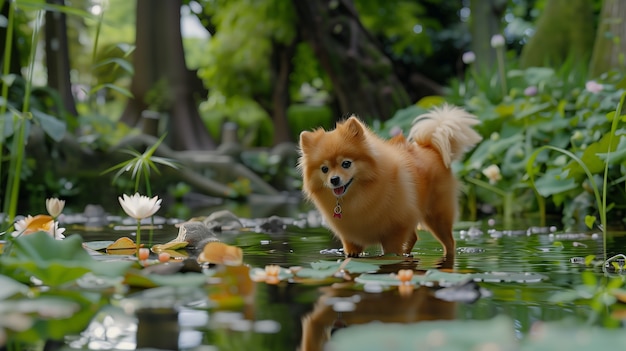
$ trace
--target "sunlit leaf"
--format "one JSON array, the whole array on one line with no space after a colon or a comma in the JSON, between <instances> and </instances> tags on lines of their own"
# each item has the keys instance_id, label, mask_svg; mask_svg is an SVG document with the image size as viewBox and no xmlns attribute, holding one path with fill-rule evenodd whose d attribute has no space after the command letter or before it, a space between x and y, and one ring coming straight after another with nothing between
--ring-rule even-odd
<instances>
[{"instance_id":1,"label":"sunlit leaf","mask_svg":"<svg viewBox=\"0 0 626 351\"><path fill-rule=\"evenodd\" d=\"M586 215L584 220L587 227L591 229L593 228L596 221L596 217L591 215Z\"/></svg>"}]
</instances>

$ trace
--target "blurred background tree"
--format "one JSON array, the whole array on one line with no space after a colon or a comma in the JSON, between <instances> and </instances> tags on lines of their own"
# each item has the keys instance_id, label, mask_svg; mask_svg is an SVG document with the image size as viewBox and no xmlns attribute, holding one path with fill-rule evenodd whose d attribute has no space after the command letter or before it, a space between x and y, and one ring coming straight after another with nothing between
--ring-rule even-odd
<instances>
[{"instance_id":1,"label":"blurred background tree","mask_svg":"<svg viewBox=\"0 0 626 351\"><path fill-rule=\"evenodd\" d=\"M36 131L43 126L34 119L28 146L30 158L21 173L23 178L40 179L38 191L60 193L68 185L58 177L80 177L69 169L102 169L112 166L108 154L131 136L149 134L155 137L168 133L163 145L174 151L203 150L231 155L239 162L247 161L243 150L267 150L282 145L293 154L300 131L321 126L328 128L347 115L356 114L369 121L378 132L387 133L397 121L386 121L420 101L427 106L430 97L438 95L473 108L492 108L476 102L485 94L490 104L504 103L520 96L520 87L501 93L498 79L496 53L490 42L495 34L503 34L506 69L519 83L520 69L539 66L564 71L579 80L606 77L608 71L624 70L626 5L621 0L331 0L292 1L270 0L72 0L1 1L0 32L3 70L4 110L21 106L24 100L22 75L28 65L34 18L45 11L45 25L41 40L45 51L36 55L32 108L65 122L67 131L59 141ZM279 162L267 155L250 168L270 179L278 172L276 164L293 168L292 160ZM2 127L2 159L6 162L14 153L8 142L13 138L11 127ZM236 130L237 148L223 148L234 139L224 137L223 129ZM464 63L462 56L471 51L475 59ZM510 111L510 106L499 106L497 111ZM0 177L5 178L8 167L2 167ZM575 72L571 61L580 62Z\"/></svg>"}]
</instances>

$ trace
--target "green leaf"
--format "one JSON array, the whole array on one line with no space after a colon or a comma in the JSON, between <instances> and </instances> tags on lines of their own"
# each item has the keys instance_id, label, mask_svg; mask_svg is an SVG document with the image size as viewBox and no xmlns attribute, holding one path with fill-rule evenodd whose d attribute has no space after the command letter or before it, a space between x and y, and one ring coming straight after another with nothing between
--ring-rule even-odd
<instances>
[{"instance_id":1,"label":"green leaf","mask_svg":"<svg viewBox=\"0 0 626 351\"><path fill-rule=\"evenodd\" d=\"M556 194L562 193L579 187L575 180L571 178L567 178L563 177L563 173L560 169L556 168L552 168L545 172L545 174L538 178L535 182L535 187L537 191L541 196L546 197Z\"/></svg>"},{"instance_id":2,"label":"green leaf","mask_svg":"<svg viewBox=\"0 0 626 351\"><path fill-rule=\"evenodd\" d=\"M38 122L45 133L57 142L61 141L65 135L66 131L66 123L53 116L47 114L41 111L37 110L32 110L33 118Z\"/></svg>"},{"instance_id":3,"label":"green leaf","mask_svg":"<svg viewBox=\"0 0 626 351\"><path fill-rule=\"evenodd\" d=\"M182 273L167 275L151 274L146 276L150 281L154 282L156 286L166 286L181 287L185 286L189 287L198 286L203 286L207 281L207 276L201 273L187 272L189 273Z\"/></svg>"},{"instance_id":4,"label":"green leaf","mask_svg":"<svg viewBox=\"0 0 626 351\"><path fill-rule=\"evenodd\" d=\"M19 282L9 277L4 275L0 275L0 301L8 298L18 294L27 294L29 290L27 285L22 284Z\"/></svg>"},{"instance_id":5,"label":"green leaf","mask_svg":"<svg viewBox=\"0 0 626 351\"><path fill-rule=\"evenodd\" d=\"M100 298L100 294L95 294L76 291L56 291L44 292L40 297L15 300L0 308L4 311L8 309L21 314L28 314L34 318L34 326L24 331L16 333L12 336L14 341L31 342L35 340L63 340L64 336L78 334L84 331L106 300Z\"/></svg>"},{"instance_id":6,"label":"green leaf","mask_svg":"<svg viewBox=\"0 0 626 351\"><path fill-rule=\"evenodd\" d=\"M586 215L584 220L587 227L591 229L592 229L596 221L596 217L591 215Z\"/></svg>"},{"instance_id":7,"label":"green leaf","mask_svg":"<svg viewBox=\"0 0 626 351\"><path fill-rule=\"evenodd\" d=\"M111 64L117 65L118 66L130 74L134 74L134 69L132 65L129 61L126 60L121 58L110 58L99 62L94 65L94 68L96 68Z\"/></svg>"},{"instance_id":8,"label":"green leaf","mask_svg":"<svg viewBox=\"0 0 626 351\"><path fill-rule=\"evenodd\" d=\"M90 271L97 275L114 276L122 276L134 262L128 261L111 261L105 262L95 261L82 246L82 238L78 235L72 235L62 240L56 240L43 231L19 237L15 240L11 256L0 256L1 267L0 272L7 272L27 280L31 276L41 280L46 285L57 286L74 281Z\"/></svg>"},{"instance_id":9,"label":"green leaf","mask_svg":"<svg viewBox=\"0 0 626 351\"><path fill-rule=\"evenodd\" d=\"M92 95L96 92L103 89L107 88L116 91L124 96L128 98L132 98L133 94L128 90L110 83L106 83L104 84L100 84L92 88L89 92L90 95Z\"/></svg>"},{"instance_id":10,"label":"green leaf","mask_svg":"<svg viewBox=\"0 0 626 351\"><path fill-rule=\"evenodd\" d=\"M297 272L297 276L305 278L322 278L334 276L334 275L342 270L352 273L358 273L373 272L377 271L380 267L379 265L361 261L356 261L352 259L345 264L346 260L334 261L319 261L311 263L311 268L303 268Z\"/></svg>"},{"instance_id":11,"label":"green leaf","mask_svg":"<svg viewBox=\"0 0 626 351\"><path fill-rule=\"evenodd\" d=\"M419 323L402 324L396 323L374 323L354 325L335 333L325 348L336 351L349 351L357 350L361 351L384 350L480 350L490 348L497 350L515 350L519 349L513 323L509 317L499 316L490 320L476 321L423 321Z\"/></svg>"},{"instance_id":12,"label":"green leaf","mask_svg":"<svg viewBox=\"0 0 626 351\"><path fill-rule=\"evenodd\" d=\"M611 141L612 133L606 133L599 141L591 144L586 148L583 154L580 158L592 174L599 174L603 172L605 167L605 162L597 155L602 154L606 154L609 149L609 142ZM570 170L570 175L575 178L585 175L585 172L579 163L573 160L565 168ZM614 152L618 143L612 142L611 152Z\"/></svg>"}]
</instances>

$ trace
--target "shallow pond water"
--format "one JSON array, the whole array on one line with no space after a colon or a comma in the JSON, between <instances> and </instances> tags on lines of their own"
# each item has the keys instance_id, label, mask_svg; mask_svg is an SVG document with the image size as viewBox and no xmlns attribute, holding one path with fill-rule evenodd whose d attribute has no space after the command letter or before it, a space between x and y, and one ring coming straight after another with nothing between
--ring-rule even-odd
<instances>
[{"instance_id":1,"label":"shallow pond water","mask_svg":"<svg viewBox=\"0 0 626 351\"><path fill-rule=\"evenodd\" d=\"M559 294L589 284L582 273L589 272L600 280L604 275L600 269L586 266L583 258L593 255L603 258L603 237L593 233L564 233L557 227L538 227L519 225L513 230L500 228L496 222L486 221L458 224L454 232L457 243L457 254L454 260L442 260L440 244L428 233L422 232L410 258L383 256L374 248L356 262L376 265L375 270L361 276L372 280L358 280L359 274L340 270L333 276L321 279L285 279L278 284L254 283L241 304L210 306L206 295L196 290L170 287L130 291L122 296L117 296L97 314L83 333L66 337L65 342L57 346L62 349L132 350L138 348L202 350L321 350L332 332L374 322L381 326L408 325L432 320L489 321L504 317L515 340L524 340L538 322L571 321L584 325L595 315L590 304L555 298ZM319 226L319 220L314 211L296 216L292 219L284 218L286 225L275 230L262 230L263 220L244 220L245 230L218 233L219 240L243 248L245 265L253 269L269 265L310 267L315 262L343 262L339 243L327 229ZM417 277L437 272L466 274L470 279L417 284L409 291L403 291L395 284L385 285L385 278L403 269L411 269ZM67 224L67 233L81 235L86 243L134 236L132 221L95 230L72 224ZM177 236L176 221L158 222L151 243L166 243ZM608 256L624 253L626 238L619 233L612 233L607 242ZM142 231L143 242L147 242L148 232ZM337 346L334 350L346 350L351 348ZM146 306L147 300L160 302ZM603 324L600 319L591 324Z\"/></svg>"},{"instance_id":2,"label":"shallow pond water","mask_svg":"<svg viewBox=\"0 0 626 351\"><path fill-rule=\"evenodd\" d=\"M471 223L460 223L455 230L458 251L454 261L442 260L440 247L430 234L423 232L413 251L413 259L382 256L374 249L358 261L373 263L379 267L376 273L387 276L403 269L412 269L417 275L434 270L459 273L490 273L486 277L456 291L454 284L450 301L435 296L442 286L420 285L405 295L395 288L367 287L351 280L358 275L294 283L287 280L275 285L256 283L250 303L231 308L206 309L202 298L186 297L179 300L174 310L154 310L145 315L128 313L124 306L132 296L113 303L99 314L82 335L68 338L65 348L114 349L133 349L137 347L151 347L171 349L218 350L321 350L329 332L371 322L390 323L417 323L430 320L464 320L483 321L505 316L515 339L524 339L537 322L573 320L584 324L593 313L589 304L574 302L555 303L555 295L584 285L582 271L590 271L599 278L603 275L601 270L588 268L582 262L584 257L591 255L603 256L603 241L601 235L590 233L563 233L556 227L524 227L514 230L503 230L490 221ZM342 261L339 243L326 228L309 225L316 222L314 213L302 215L285 227L285 231L265 232L254 227L254 221L245 231L232 231L219 234L221 241L243 248L245 264L255 269L275 264L286 268L296 266L309 267L313 261ZM81 231L79 227L73 230L87 241L112 240L122 236L133 236L132 226L111 228L101 231ZM161 224L154 233L153 243L164 243L176 237L177 229L171 224ZM625 241L621 235L612 235L608 241L609 255L620 253Z\"/></svg>"}]
</instances>

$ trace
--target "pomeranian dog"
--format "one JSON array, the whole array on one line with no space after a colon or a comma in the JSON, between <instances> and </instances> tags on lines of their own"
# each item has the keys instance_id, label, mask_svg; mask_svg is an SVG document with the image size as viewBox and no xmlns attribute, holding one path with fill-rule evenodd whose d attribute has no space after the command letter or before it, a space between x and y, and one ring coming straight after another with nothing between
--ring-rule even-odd
<instances>
[{"instance_id":1,"label":"pomeranian dog","mask_svg":"<svg viewBox=\"0 0 626 351\"><path fill-rule=\"evenodd\" d=\"M479 142L483 138L471 127L479 123L476 117L458 107L443 105L415 118L407 139L401 134L387 140L380 138L354 115L339 124L331 132L321 129L301 132L299 141L300 155L297 165L303 176L303 191L307 198L312 201L336 236L341 240L345 256L358 257L368 246L381 245L385 254L409 255L417 240L417 227L427 229L441 242L445 256L454 256L455 244L452 231L457 209L457 181L450 167L452 161L460 159L467 150Z\"/></svg>"}]
</instances>

